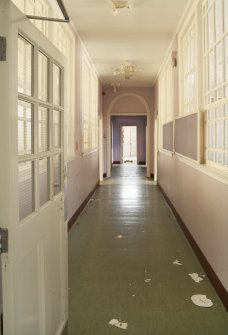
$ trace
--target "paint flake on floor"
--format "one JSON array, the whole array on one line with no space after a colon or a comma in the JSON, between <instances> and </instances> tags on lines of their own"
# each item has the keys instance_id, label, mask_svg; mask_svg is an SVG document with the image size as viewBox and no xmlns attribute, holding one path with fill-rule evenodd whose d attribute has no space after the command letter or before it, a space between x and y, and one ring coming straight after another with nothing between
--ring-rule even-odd
<instances>
[{"instance_id":1,"label":"paint flake on floor","mask_svg":"<svg viewBox=\"0 0 228 335\"><path fill-rule=\"evenodd\" d=\"M183 265L180 261L176 259L173 263L175 265L183 266L181 265Z\"/></svg>"},{"instance_id":2,"label":"paint flake on floor","mask_svg":"<svg viewBox=\"0 0 228 335\"><path fill-rule=\"evenodd\" d=\"M201 283L199 282L203 281L203 278L198 275L198 273L192 273L188 275L197 283Z\"/></svg>"},{"instance_id":3,"label":"paint flake on floor","mask_svg":"<svg viewBox=\"0 0 228 335\"><path fill-rule=\"evenodd\" d=\"M117 319L112 319L111 321L110 319L109 325L110 325L126 330L128 328L128 324L123 322L121 322Z\"/></svg>"},{"instance_id":4,"label":"paint flake on floor","mask_svg":"<svg viewBox=\"0 0 228 335\"><path fill-rule=\"evenodd\" d=\"M205 296L207 295L198 294L197 295L193 295L191 298L192 302L196 305L202 307L209 307L213 306L213 302L209 299Z\"/></svg>"},{"instance_id":5,"label":"paint flake on floor","mask_svg":"<svg viewBox=\"0 0 228 335\"><path fill-rule=\"evenodd\" d=\"M124 237L122 235L118 235L117 237L118 239L122 239Z\"/></svg>"}]
</instances>

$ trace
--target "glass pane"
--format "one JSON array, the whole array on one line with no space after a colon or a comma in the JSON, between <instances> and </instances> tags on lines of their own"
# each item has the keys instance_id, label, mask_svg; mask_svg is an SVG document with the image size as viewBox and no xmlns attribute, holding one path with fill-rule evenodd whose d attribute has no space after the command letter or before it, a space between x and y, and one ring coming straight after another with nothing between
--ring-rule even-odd
<instances>
[{"instance_id":1,"label":"glass pane","mask_svg":"<svg viewBox=\"0 0 228 335\"><path fill-rule=\"evenodd\" d=\"M219 43L216 48L216 78L217 84L218 84L222 83L223 79L223 75L222 62L222 45L223 44Z\"/></svg>"},{"instance_id":2,"label":"glass pane","mask_svg":"<svg viewBox=\"0 0 228 335\"><path fill-rule=\"evenodd\" d=\"M38 57L38 95L40 100L47 101L48 99L48 59L43 53L39 52Z\"/></svg>"},{"instance_id":3,"label":"glass pane","mask_svg":"<svg viewBox=\"0 0 228 335\"><path fill-rule=\"evenodd\" d=\"M228 34L225 39L225 81L228 81Z\"/></svg>"},{"instance_id":4,"label":"glass pane","mask_svg":"<svg viewBox=\"0 0 228 335\"><path fill-rule=\"evenodd\" d=\"M56 149L61 148L61 112L59 111L54 110L53 113L53 125L54 143L54 148Z\"/></svg>"},{"instance_id":5,"label":"glass pane","mask_svg":"<svg viewBox=\"0 0 228 335\"><path fill-rule=\"evenodd\" d=\"M61 192L61 155L54 155L53 160L53 178L54 182L53 189L54 195L55 195Z\"/></svg>"},{"instance_id":6,"label":"glass pane","mask_svg":"<svg viewBox=\"0 0 228 335\"><path fill-rule=\"evenodd\" d=\"M30 214L34 211L34 162L30 161L28 162L19 163L18 167L18 171L19 193L19 216L20 220L21 220Z\"/></svg>"},{"instance_id":7,"label":"glass pane","mask_svg":"<svg viewBox=\"0 0 228 335\"><path fill-rule=\"evenodd\" d=\"M33 46L27 41L21 37L19 35L18 40L18 92L31 96L32 94L32 70L33 50Z\"/></svg>"},{"instance_id":8,"label":"glass pane","mask_svg":"<svg viewBox=\"0 0 228 335\"><path fill-rule=\"evenodd\" d=\"M49 150L49 112L47 108L39 106L38 117L39 136L39 152L44 152Z\"/></svg>"},{"instance_id":9,"label":"glass pane","mask_svg":"<svg viewBox=\"0 0 228 335\"><path fill-rule=\"evenodd\" d=\"M225 117L228 117L228 104L226 104L224 108L225 108Z\"/></svg>"},{"instance_id":10,"label":"glass pane","mask_svg":"<svg viewBox=\"0 0 228 335\"><path fill-rule=\"evenodd\" d=\"M53 104L56 105L60 106L61 104L61 70L58 66L54 64L53 67Z\"/></svg>"},{"instance_id":11,"label":"glass pane","mask_svg":"<svg viewBox=\"0 0 228 335\"><path fill-rule=\"evenodd\" d=\"M209 48L213 45L214 41L214 19L213 12L213 8L212 6L208 13L208 44Z\"/></svg>"},{"instance_id":12,"label":"glass pane","mask_svg":"<svg viewBox=\"0 0 228 335\"><path fill-rule=\"evenodd\" d=\"M222 155L223 156L221 151L218 151L216 154L216 162L222 164L223 163L222 159Z\"/></svg>"},{"instance_id":13,"label":"glass pane","mask_svg":"<svg viewBox=\"0 0 228 335\"><path fill-rule=\"evenodd\" d=\"M225 120L225 129L224 134L225 140L224 138L225 146L225 150L228 150L228 120Z\"/></svg>"},{"instance_id":14,"label":"glass pane","mask_svg":"<svg viewBox=\"0 0 228 335\"><path fill-rule=\"evenodd\" d=\"M225 165L228 165L228 154L225 154Z\"/></svg>"},{"instance_id":15,"label":"glass pane","mask_svg":"<svg viewBox=\"0 0 228 335\"><path fill-rule=\"evenodd\" d=\"M22 101L19 100L18 103L18 154L21 155L32 154L33 152L33 111L32 104Z\"/></svg>"},{"instance_id":16,"label":"glass pane","mask_svg":"<svg viewBox=\"0 0 228 335\"><path fill-rule=\"evenodd\" d=\"M209 122L208 125L208 147L210 148L214 148L215 146L215 131L214 122Z\"/></svg>"},{"instance_id":17,"label":"glass pane","mask_svg":"<svg viewBox=\"0 0 228 335\"><path fill-rule=\"evenodd\" d=\"M228 0L224 0L224 26L225 26L224 28L226 29L224 29L227 33L228 29Z\"/></svg>"},{"instance_id":18,"label":"glass pane","mask_svg":"<svg viewBox=\"0 0 228 335\"><path fill-rule=\"evenodd\" d=\"M222 9L222 0L216 0L215 3L215 30L216 40L218 40L221 36L223 32L223 26Z\"/></svg>"},{"instance_id":19,"label":"glass pane","mask_svg":"<svg viewBox=\"0 0 228 335\"><path fill-rule=\"evenodd\" d=\"M212 151L208 151L208 160L213 161L214 161L214 152Z\"/></svg>"},{"instance_id":20,"label":"glass pane","mask_svg":"<svg viewBox=\"0 0 228 335\"><path fill-rule=\"evenodd\" d=\"M215 73L214 56L214 51L211 51L209 55L209 87L210 89L214 88L215 84Z\"/></svg>"},{"instance_id":21,"label":"glass pane","mask_svg":"<svg viewBox=\"0 0 228 335\"><path fill-rule=\"evenodd\" d=\"M50 188L49 169L49 158L43 157L45 158L39 159L39 178L40 196L40 206L44 205L46 202L50 200Z\"/></svg>"},{"instance_id":22,"label":"glass pane","mask_svg":"<svg viewBox=\"0 0 228 335\"><path fill-rule=\"evenodd\" d=\"M215 146L219 149L222 149L223 140L222 137L223 134L222 129L222 120L218 120L217 122L216 133L216 141L217 145Z\"/></svg>"}]
</instances>

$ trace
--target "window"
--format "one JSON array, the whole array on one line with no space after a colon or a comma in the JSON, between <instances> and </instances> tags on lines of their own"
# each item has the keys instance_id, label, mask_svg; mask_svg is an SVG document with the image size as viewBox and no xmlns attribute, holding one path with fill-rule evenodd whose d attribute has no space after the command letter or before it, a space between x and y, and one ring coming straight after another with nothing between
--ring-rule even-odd
<instances>
[{"instance_id":1,"label":"window","mask_svg":"<svg viewBox=\"0 0 228 335\"><path fill-rule=\"evenodd\" d=\"M93 68L86 55L84 53L82 64L82 118L83 140L83 153L87 153L93 150L97 149L98 145L98 80L95 72Z\"/></svg>"},{"instance_id":2,"label":"window","mask_svg":"<svg viewBox=\"0 0 228 335\"><path fill-rule=\"evenodd\" d=\"M204 41L204 107L206 111L206 161L210 164L215 164L219 167L228 167L228 83L228 0L207 0L203 2Z\"/></svg>"},{"instance_id":3,"label":"window","mask_svg":"<svg viewBox=\"0 0 228 335\"><path fill-rule=\"evenodd\" d=\"M171 60L171 56L170 52L167 58L168 58L168 60L164 66L164 70L161 73L159 77L159 118L160 130L160 134L159 147L163 147L162 141L163 135L163 125L173 120L174 116L173 95L173 69Z\"/></svg>"},{"instance_id":4,"label":"window","mask_svg":"<svg viewBox=\"0 0 228 335\"><path fill-rule=\"evenodd\" d=\"M75 155L74 148L74 97L75 79L74 70L75 40L73 32L68 25L55 22L51 22L40 20L30 20L57 48L66 58L65 73L66 79L66 92L65 106L66 120L65 125L67 129L66 144L65 142L66 147L67 159L69 160L73 159ZM53 1L52 8L50 0L12 0L17 7L24 13L28 15L42 16L46 17L50 16L55 17L59 16L60 11L57 5ZM47 57L41 51L38 56L40 64L38 78L44 84L40 86L39 99L47 102L49 92L47 90L45 74L49 66ZM23 77L25 82L21 84L21 90L24 90L26 85L26 89L29 89L29 83L32 79L27 72L27 78ZM23 47L27 48L27 53L31 52L29 45ZM23 64L23 60L20 60L20 64ZM21 82L20 76L19 81ZM28 68L29 64L27 64Z\"/></svg>"},{"instance_id":5,"label":"window","mask_svg":"<svg viewBox=\"0 0 228 335\"><path fill-rule=\"evenodd\" d=\"M180 36L179 40L180 50L180 58L179 56L180 64L180 115L185 115L191 113L197 112L197 105L196 82L196 26L195 17L193 16L189 22L191 22L183 32Z\"/></svg>"},{"instance_id":6,"label":"window","mask_svg":"<svg viewBox=\"0 0 228 335\"><path fill-rule=\"evenodd\" d=\"M56 64L54 60L40 50L38 45L34 44L19 34L18 39L18 178L19 200L19 218L22 220L35 211L61 192L63 187L62 180L63 152L62 130L63 112L63 106L61 106L63 91L63 85L62 81L63 73L63 68ZM53 87L53 94L49 94L49 87ZM38 85L35 85L36 77Z\"/></svg>"}]
</instances>

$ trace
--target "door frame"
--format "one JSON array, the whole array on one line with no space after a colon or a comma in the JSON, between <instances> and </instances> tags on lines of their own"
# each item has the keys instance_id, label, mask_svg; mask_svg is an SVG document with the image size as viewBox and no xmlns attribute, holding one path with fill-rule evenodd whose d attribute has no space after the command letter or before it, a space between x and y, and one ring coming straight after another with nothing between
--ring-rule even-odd
<instances>
[{"instance_id":1,"label":"door frame","mask_svg":"<svg viewBox=\"0 0 228 335\"><path fill-rule=\"evenodd\" d=\"M119 95L114 99L113 99L108 108L107 115L107 125L106 123L107 130L107 160L106 165L107 177L111 177L111 167L112 162L111 160L112 146L111 135L112 137L111 117L115 115L116 116L141 116L143 115L147 117L146 136L146 177L150 178L151 176L151 115L150 110L148 104L145 99L140 96L140 95L132 93L124 93ZM142 113L113 113L112 110L116 102L122 98L128 96L133 97L137 99L141 102L144 107L144 112Z\"/></svg>"}]
</instances>

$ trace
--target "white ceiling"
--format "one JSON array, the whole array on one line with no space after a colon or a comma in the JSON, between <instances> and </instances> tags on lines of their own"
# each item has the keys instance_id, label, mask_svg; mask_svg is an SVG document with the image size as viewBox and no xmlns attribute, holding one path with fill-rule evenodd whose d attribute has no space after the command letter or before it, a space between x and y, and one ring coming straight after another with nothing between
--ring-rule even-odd
<instances>
[{"instance_id":1,"label":"white ceiling","mask_svg":"<svg viewBox=\"0 0 228 335\"><path fill-rule=\"evenodd\" d=\"M121 86L152 86L156 75L169 45L188 0L132 0L132 10L120 9L118 15L114 17L110 4L108 0L64 0L64 3L72 22L76 28L81 39L85 45L90 56L98 72L101 82L105 85L113 82L117 83L121 83ZM129 79L125 80L123 76L114 76L113 71L121 65L124 61L129 61L137 67L137 73Z\"/></svg>"}]
</instances>

